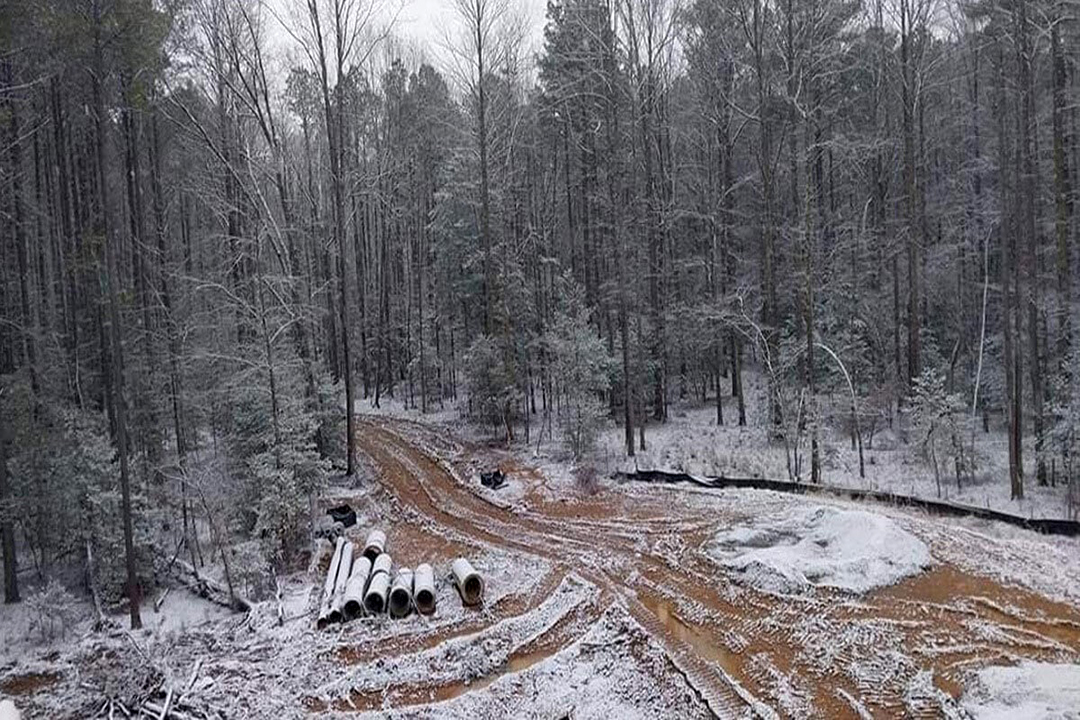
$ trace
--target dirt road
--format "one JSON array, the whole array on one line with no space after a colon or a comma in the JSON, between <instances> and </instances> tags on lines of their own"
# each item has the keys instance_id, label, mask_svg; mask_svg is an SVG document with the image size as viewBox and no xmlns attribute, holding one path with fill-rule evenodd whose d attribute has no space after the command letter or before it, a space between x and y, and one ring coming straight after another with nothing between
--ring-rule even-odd
<instances>
[{"instance_id":1,"label":"dirt road","mask_svg":"<svg viewBox=\"0 0 1080 720\"><path fill-rule=\"evenodd\" d=\"M1080 656L1080 614L1076 608L942 564L918 577L861 597L818 589L805 596L778 597L735 584L699 548L712 531L743 518L745 510L726 496L719 502L703 502L667 488L640 487L563 502L537 498L512 512L485 500L453 473L452 455L458 462L469 453L437 433L407 421L365 419L359 428L360 448L370 459L380 481L396 500L438 526L491 547L532 554L549 560L557 570L544 587L549 591L561 576L573 571L600 589L600 600L592 616L611 603L621 604L657 640L712 712L721 717L745 716L756 703L785 716L940 716L954 712L965 670L1025 658L1060 660ZM528 661L535 662L574 638L558 637ZM513 611L526 612L543 598L537 597ZM798 498L771 498L772 503L801 502ZM402 693L403 702L424 695ZM437 697L456 695L443 689Z\"/></svg>"}]
</instances>

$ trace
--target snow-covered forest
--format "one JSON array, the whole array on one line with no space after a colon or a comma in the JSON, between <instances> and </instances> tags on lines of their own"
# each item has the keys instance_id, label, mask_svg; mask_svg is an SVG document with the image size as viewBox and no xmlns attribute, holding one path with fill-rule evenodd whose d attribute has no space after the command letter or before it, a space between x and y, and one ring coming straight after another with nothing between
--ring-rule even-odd
<instances>
[{"instance_id":1,"label":"snow-covered forest","mask_svg":"<svg viewBox=\"0 0 1080 720\"><path fill-rule=\"evenodd\" d=\"M373 522L412 517L381 497L377 478L440 467L468 485L468 472L508 466L506 488L476 490L498 515L585 498L582 512L629 525L660 496L617 484L640 470L874 490L1042 519L1080 520L1080 258L1080 5L1066 0L550 0L538 26L520 0L456 0L437 41L417 41L396 23L401 6L379 0L9 0L0 6L0 509L5 601L22 603L11 648L53 643L68 628L140 627L181 591L237 611L303 617L329 560L325 507L348 500ZM946 532L929 521L898 519L913 535L888 543L904 550L887 581L833 586L861 593L926 569ZM745 668L724 670L785 717L862 713L864 697L848 686L854 704L801 706ZM1056 600L1080 598L1080 568L1070 564L1046 583L1011 555L1012 580ZM597 604L612 588L588 574L567 576L551 593ZM705 543L713 567L738 576L748 561L728 554L731 529ZM844 535L862 519L786 515L788 526ZM702 710L682 703L680 677L664 670L657 695L676 716ZM756 495L743 506L725 494L717 512L740 520L773 507ZM480 562L512 605L511 557ZM601 614L589 633L624 638L623 619ZM1076 662L1080 639L1056 637L1064 657ZM1076 562L1078 546L1062 539L1053 551ZM678 526L702 544L694 512ZM763 592L792 592L790 573ZM167 717L169 698L145 712ZM478 524L465 534L487 548ZM682 534L665 562L687 549ZM612 708L585 704L587 717Z\"/></svg>"}]
</instances>

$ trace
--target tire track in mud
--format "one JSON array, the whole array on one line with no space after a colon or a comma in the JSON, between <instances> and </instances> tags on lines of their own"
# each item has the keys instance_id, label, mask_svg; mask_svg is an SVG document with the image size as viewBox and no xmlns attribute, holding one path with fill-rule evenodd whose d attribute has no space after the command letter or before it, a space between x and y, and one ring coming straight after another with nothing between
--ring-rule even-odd
<instances>
[{"instance_id":1,"label":"tire track in mud","mask_svg":"<svg viewBox=\"0 0 1080 720\"><path fill-rule=\"evenodd\" d=\"M590 498L586 510L569 503L540 503L540 507L514 512L481 498L452 476L453 466L444 458L434 458L401 428L430 433L422 424L361 418L358 440L362 451L372 458L385 491L447 531L491 546L537 555L550 561L560 576L572 569L624 605L633 617L668 650L669 657L718 717L739 717L754 713L765 699L783 716L859 717L860 708L891 714L942 714L953 709L952 697L960 692L962 671L1004 658L1080 659L1080 611L943 565L948 571L926 580L926 574L860 598L829 591L780 598L731 583L722 569L698 553L705 513L674 502L670 510L685 516L666 521L657 514L665 496L651 502L639 492ZM934 673L929 687L912 689L927 669ZM663 548L665 538L678 539Z\"/></svg>"},{"instance_id":2,"label":"tire track in mud","mask_svg":"<svg viewBox=\"0 0 1080 720\"><path fill-rule=\"evenodd\" d=\"M594 530L584 537L578 537L530 517L522 517L491 504L460 486L440 464L412 446L409 441L386 427L362 420L359 439L360 448L380 469L379 477L387 491L412 504L423 513L458 532L473 536L486 544L540 555L564 572L568 571L567 553L580 562L573 569L605 592L626 598L630 614L667 648L672 661L699 693L718 717L740 717L746 715L747 703L725 671L702 660L685 643L667 633L658 633L657 620L632 594L628 597L612 577L610 564L595 555L611 548L596 546L597 534ZM635 552L630 542L624 542L617 555ZM434 485L435 492L421 478Z\"/></svg>"}]
</instances>

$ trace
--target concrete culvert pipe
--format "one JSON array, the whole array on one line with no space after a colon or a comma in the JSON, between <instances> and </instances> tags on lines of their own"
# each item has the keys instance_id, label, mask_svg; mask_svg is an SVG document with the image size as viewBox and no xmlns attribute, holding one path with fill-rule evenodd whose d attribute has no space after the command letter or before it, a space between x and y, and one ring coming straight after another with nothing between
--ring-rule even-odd
<instances>
[{"instance_id":1,"label":"concrete culvert pipe","mask_svg":"<svg viewBox=\"0 0 1080 720\"><path fill-rule=\"evenodd\" d=\"M373 565L367 589L364 596L364 606L368 614L373 615L381 614L385 611L389 592L390 580L391 558L389 554L383 552L376 559Z\"/></svg>"},{"instance_id":2,"label":"concrete culvert pipe","mask_svg":"<svg viewBox=\"0 0 1080 720\"><path fill-rule=\"evenodd\" d=\"M392 617L403 618L410 614L412 608L414 575L411 569L401 568L395 578L390 591L389 602L389 612Z\"/></svg>"},{"instance_id":3,"label":"concrete culvert pipe","mask_svg":"<svg viewBox=\"0 0 1080 720\"><path fill-rule=\"evenodd\" d=\"M332 623L340 622L343 618L342 611L345 589L352 570L353 558L355 547L353 543L347 542L343 548L328 619Z\"/></svg>"},{"instance_id":4,"label":"concrete culvert pipe","mask_svg":"<svg viewBox=\"0 0 1080 720\"><path fill-rule=\"evenodd\" d=\"M364 594L373 564L368 558L361 556L354 561L353 568L345 589L344 600L342 608L344 619L348 620L359 616L363 610Z\"/></svg>"},{"instance_id":5,"label":"concrete culvert pipe","mask_svg":"<svg viewBox=\"0 0 1080 720\"><path fill-rule=\"evenodd\" d=\"M414 591L413 598L416 609L419 613L427 615L432 614L436 608L436 601L433 568L428 564L424 563L417 566L414 577Z\"/></svg>"},{"instance_id":6,"label":"concrete culvert pipe","mask_svg":"<svg viewBox=\"0 0 1080 720\"><path fill-rule=\"evenodd\" d=\"M364 548L363 555L373 562L373 563L380 554L385 553L386 540L386 536L384 532L380 530L372 530L368 535Z\"/></svg>"},{"instance_id":7,"label":"concrete culvert pipe","mask_svg":"<svg viewBox=\"0 0 1080 720\"><path fill-rule=\"evenodd\" d=\"M457 558L452 565L452 571L457 588L461 596L463 604L469 606L476 605L482 602L484 586L482 578L466 558Z\"/></svg>"},{"instance_id":8,"label":"concrete culvert pipe","mask_svg":"<svg viewBox=\"0 0 1080 720\"><path fill-rule=\"evenodd\" d=\"M340 537L337 540L334 553L329 566L320 603L320 610L317 622L317 628L322 629L328 624L331 605L342 553L346 541Z\"/></svg>"},{"instance_id":9,"label":"concrete culvert pipe","mask_svg":"<svg viewBox=\"0 0 1080 720\"><path fill-rule=\"evenodd\" d=\"M392 562L391 556L387 553L382 553L373 561L371 573L373 577L377 573L382 572L388 574L391 572Z\"/></svg>"}]
</instances>

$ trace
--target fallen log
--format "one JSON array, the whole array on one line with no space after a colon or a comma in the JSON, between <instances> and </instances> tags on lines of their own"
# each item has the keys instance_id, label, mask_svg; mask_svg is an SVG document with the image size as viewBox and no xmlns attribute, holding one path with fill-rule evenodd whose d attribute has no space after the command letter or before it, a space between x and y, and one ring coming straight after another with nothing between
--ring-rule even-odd
<instances>
[{"instance_id":1,"label":"fallen log","mask_svg":"<svg viewBox=\"0 0 1080 720\"><path fill-rule=\"evenodd\" d=\"M248 600L235 592L231 593L224 587L210 578L201 574L192 565L178 557L175 561L175 567L181 571L173 574L185 587L198 596L235 611L246 612L250 611L252 607Z\"/></svg>"},{"instance_id":2,"label":"fallen log","mask_svg":"<svg viewBox=\"0 0 1080 720\"><path fill-rule=\"evenodd\" d=\"M161 607L168 595L171 590L171 587L167 587L154 603L154 613L160 612Z\"/></svg>"}]
</instances>

